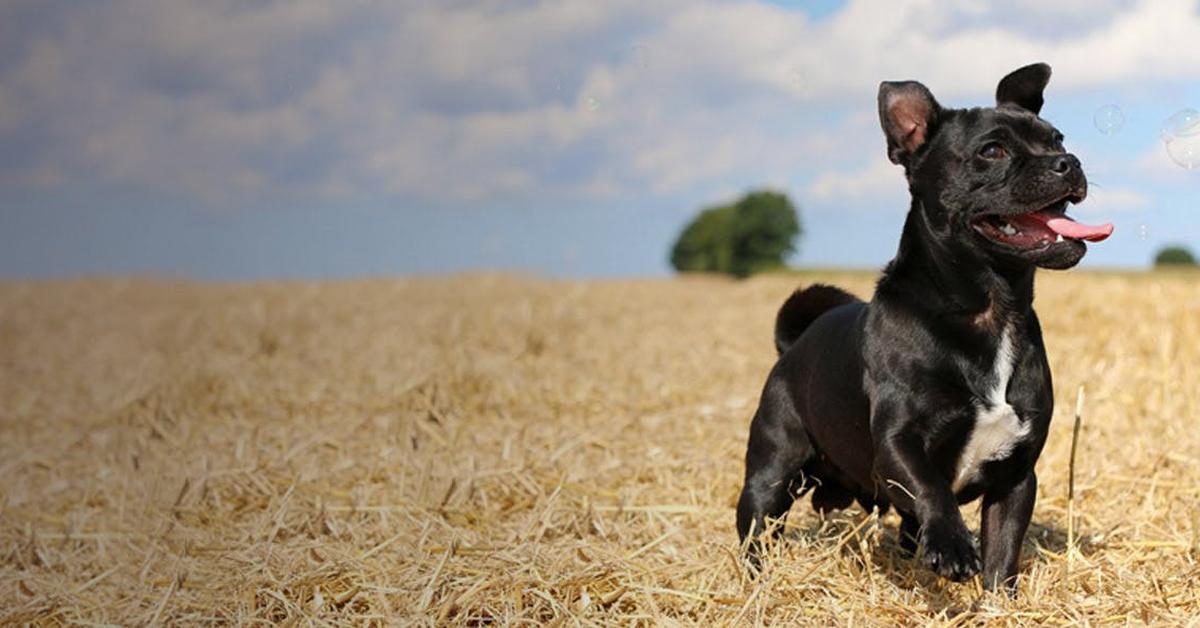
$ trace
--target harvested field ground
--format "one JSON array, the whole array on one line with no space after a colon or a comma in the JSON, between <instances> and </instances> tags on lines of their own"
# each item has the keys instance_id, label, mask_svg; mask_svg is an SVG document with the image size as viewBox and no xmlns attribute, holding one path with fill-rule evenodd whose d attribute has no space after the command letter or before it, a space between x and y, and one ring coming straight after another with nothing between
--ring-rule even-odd
<instances>
[{"instance_id":1,"label":"harvested field ground","mask_svg":"<svg viewBox=\"0 0 1200 628\"><path fill-rule=\"evenodd\" d=\"M1059 398L1052 431L1038 468L1041 484L1016 601L980 593L976 585L943 582L898 553L895 514L879 518L852 509L823 520L799 501L763 578L749 581L737 564L734 516L748 423L773 356L771 329L776 308L796 284L830 279L865 297L874 279L869 275L566 282L503 276L229 285L110 280L0 284L0 623L102 623L525 624L978 624L1183 624L1200 622L1200 275L1041 274L1037 299ZM1073 408L1078 387L1087 389L1077 460L1076 549L1068 546L1067 483ZM970 526L978 528L978 505L963 509Z\"/></svg>"}]
</instances>

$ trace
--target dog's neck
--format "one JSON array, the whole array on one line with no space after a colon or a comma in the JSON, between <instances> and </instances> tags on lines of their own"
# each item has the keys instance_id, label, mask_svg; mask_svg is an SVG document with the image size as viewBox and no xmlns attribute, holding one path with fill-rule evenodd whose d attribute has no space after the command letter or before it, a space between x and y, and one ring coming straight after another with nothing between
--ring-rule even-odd
<instances>
[{"instance_id":1,"label":"dog's neck","mask_svg":"<svg viewBox=\"0 0 1200 628\"><path fill-rule=\"evenodd\" d=\"M927 221L918 200L914 200L906 220L897 254L885 271L878 288L885 293L906 294L923 309L942 315L963 316L976 326L997 331L1010 322L1028 312L1032 307L1034 267L1016 268L998 268L978 253L958 244L954 239L937 238Z\"/></svg>"}]
</instances>

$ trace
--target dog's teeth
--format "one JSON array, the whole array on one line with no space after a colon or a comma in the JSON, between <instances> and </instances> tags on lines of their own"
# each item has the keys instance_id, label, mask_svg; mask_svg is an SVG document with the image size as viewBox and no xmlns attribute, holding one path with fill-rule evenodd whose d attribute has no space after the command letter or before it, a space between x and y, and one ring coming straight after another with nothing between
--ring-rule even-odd
<instances>
[{"instance_id":1,"label":"dog's teeth","mask_svg":"<svg viewBox=\"0 0 1200 628\"><path fill-rule=\"evenodd\" d=\"M1004 223L1001 227L1001 231L1005 234L1011 236L1016 235L1019 231L1008 223Z\"/></svg>"},{"instance_id":2,"label":"dog's teeth","mask_svg":"<svg viewBox=\"0 0 1200 628\"><path fill-rule=\"evenodd\" d=\"M1063 237L1061 234L1057 234L1055 242L1058 243L1064 242L1063 241Z\"/></svg>"}]
</instances>

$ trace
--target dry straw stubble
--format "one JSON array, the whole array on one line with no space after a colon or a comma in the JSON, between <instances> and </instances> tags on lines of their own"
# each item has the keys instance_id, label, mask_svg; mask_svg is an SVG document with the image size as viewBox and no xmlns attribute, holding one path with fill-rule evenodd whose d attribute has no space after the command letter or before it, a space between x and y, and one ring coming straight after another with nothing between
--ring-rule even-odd
<instances>
[{"instance_id":1,"label":"dry straw stubble","mask_svg":"<svg viewBox=\"0 0 1200 628\"><path fill-rule=\"evenodd\" d=\"M761 580L749 580L737 563L732 510L740 485L746 428L765 374L772 364L771 325L776 307L797 283L829 279L866 296L871 275L565 282L503 276L236 285L107 280L0 284L0 622L204 623L301 621L326 624L611 623L761 624L1160 623L1187 623L1200 614L1199 522L1200 286L1192 275L1042 274L1037 301L1055 374L1058 409L1039 471L1041 486L1016 600L981 594L976 585L942 582L897 553L894 514L881 519L853 510L823 520L798 503ZM1075 477L1076 552L1067 552L1067 474L1075 391L1088 390ZM977 527L977 507L963 510Z\"/></svg>"}]
</instances>

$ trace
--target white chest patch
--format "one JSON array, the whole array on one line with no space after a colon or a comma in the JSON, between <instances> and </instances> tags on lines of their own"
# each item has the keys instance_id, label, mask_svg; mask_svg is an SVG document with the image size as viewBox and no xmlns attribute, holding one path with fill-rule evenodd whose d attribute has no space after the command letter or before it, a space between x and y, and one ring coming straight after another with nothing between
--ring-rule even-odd
<instances>
[{"instance_id":1,"label":"white chest patch","mask_svg":"<svg viewBox=\"0 0 1200 628\"><path fill-rule=\"evenodd\" d=\"M960 454L952 487L956 493L976 476L981 465L987 461L1003 459L1012 451L1016 444L1028 435L1030 428L1029 424L1021 422L1015 411L1006 401L1006 392L1014 366L1014 357L1010 328L1005 328L998 346L993 369L992 386L988 391L987 399L977 404L975 423L966 444Z\"/></svg>"}]
</instances>

